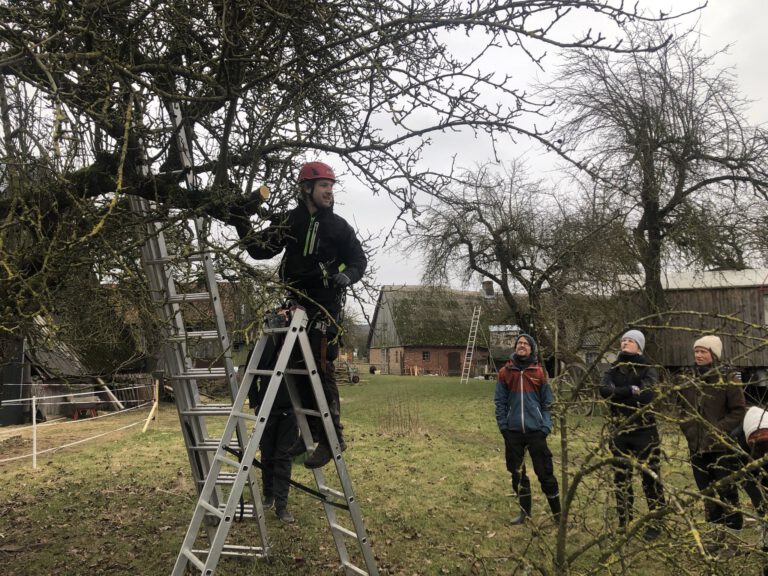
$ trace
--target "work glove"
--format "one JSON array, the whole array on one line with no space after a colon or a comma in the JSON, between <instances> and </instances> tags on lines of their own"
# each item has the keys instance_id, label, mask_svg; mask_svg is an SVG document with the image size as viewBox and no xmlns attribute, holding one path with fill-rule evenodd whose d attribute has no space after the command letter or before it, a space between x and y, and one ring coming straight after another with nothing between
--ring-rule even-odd
<instances>
[{"instance_id":1,"label":"work glove","mask_svg":"<svg viewBox=\"0 0 768 576\"><path fill-rule=\"evenodd\" d=\"M347 275L342 272L338 272L332 276L332 280L337 287L343 288L351 284L351 279Z\"/></svg>"}]
</instances>

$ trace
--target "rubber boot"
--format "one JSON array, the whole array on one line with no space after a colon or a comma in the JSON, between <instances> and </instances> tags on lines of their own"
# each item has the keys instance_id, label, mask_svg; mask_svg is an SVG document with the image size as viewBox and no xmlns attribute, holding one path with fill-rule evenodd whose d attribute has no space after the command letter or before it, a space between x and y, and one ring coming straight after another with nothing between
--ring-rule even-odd
<instances>
[{"instance_id":1,"label":"rubber boot","mask_svg":"<svg viewBox=\"0 0 768 576\"><path fill-rule=\"evenodd\" d=\"M513 517L511 520L511 525L517 525L522 524L531 516L532 500L532 496L529 492L529 494L520 494L519 499L520 511L517 516Z\"/></svg>"},{"instance_id":2,"label":"rubber boot","mask_svg":"<svg viewBox=\"0 0 768 576\"><path fill-rule=\"evenodd\" d=\"M561 514L561 505L560 501L559 494L551 496L547 495L547 500L555 522L558 523L560 522Z\"/></svg>"}]
</instances>

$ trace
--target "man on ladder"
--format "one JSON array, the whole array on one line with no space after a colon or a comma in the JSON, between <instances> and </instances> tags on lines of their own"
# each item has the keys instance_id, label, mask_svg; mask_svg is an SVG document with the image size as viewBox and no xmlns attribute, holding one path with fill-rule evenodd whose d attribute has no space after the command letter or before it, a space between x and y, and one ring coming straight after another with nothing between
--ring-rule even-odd
<instances>
[{"instance_id":1,"label":"man on ladder","mask_svg":"<svg viewBox=\"0 0 768 576\"><path fill-rule=\"evenodd\" d=\"M255 232L246 213L231 213L225 223L235 226L242 243L251 257L258 259L269 259L284 251L280 267L280 275L292 298L306 310L309 321L309 338L341 450L347 448L342 436L339 395L336 382L334 361L338 354L338 340L346 288L361 279L366 269L367 259L353 228L341 217L333 213L335 175L330 166L321 162L308 162L301 167L298 179L299 202L297 207L283 215L272 217L270 227ZM313 437L318 444L305 462L307 468L319 468L326 465L334 456L319 418L311 418L309 422ZM304 452L304 443L300 439L293 454ZM308 393L302 400L305 405L311 406L312 396Z\"/></svg>"}]
</instances>

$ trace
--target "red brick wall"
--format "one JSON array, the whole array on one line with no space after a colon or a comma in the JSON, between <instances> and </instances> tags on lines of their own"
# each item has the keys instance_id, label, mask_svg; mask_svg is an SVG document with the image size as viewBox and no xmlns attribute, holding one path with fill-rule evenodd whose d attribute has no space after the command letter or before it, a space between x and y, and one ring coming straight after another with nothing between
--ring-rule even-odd
<instances>
[{"instance_id":1,"label":"red brick wall","mask_svg":"<svg viewBox=\"0 0 768 576\"><path fill-rule=\"evenodd\" d=\"M437 348L426 347L422 348L410 348L394 347L388 349L386 354L383 349L371 348L370 353L370 363L384 373L416 375L428 374L447 375L460 375L466 350L464 347ZM484 350L475 350L472 361L473 369L471 375L479 374L478 366L485 365L488 361L488 353ZM450 366L449 357L453 352L455 360L454 365ZM424 351L429 351L429 359L424 361L423 356Z\"/></svg>"}]
</instances>

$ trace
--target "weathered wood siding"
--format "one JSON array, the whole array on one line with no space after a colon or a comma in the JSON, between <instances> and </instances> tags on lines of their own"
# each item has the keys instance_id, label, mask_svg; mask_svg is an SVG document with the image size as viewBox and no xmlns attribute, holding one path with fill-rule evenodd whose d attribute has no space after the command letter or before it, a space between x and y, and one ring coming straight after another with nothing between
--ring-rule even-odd
<instances>
[{"instance_id":1,"label":"weathered wood siding","mask_svg":"<svg viewBox=\"0 0 768 576\"><path fill-rule=\"evenodd\" d=\"M667 298L671 310L680 311L664 317L664 327L649 331L648 337L654 339L659 346L657 361L668 367L688 366L693 363L692 343L703 333L716 333L724 342L724 360L733 365L743 367L768 367L768 333L766 329L766 308L768 304L768 291L761 287L726 287L667 291Z\"/></svg>"}]
</instances>

